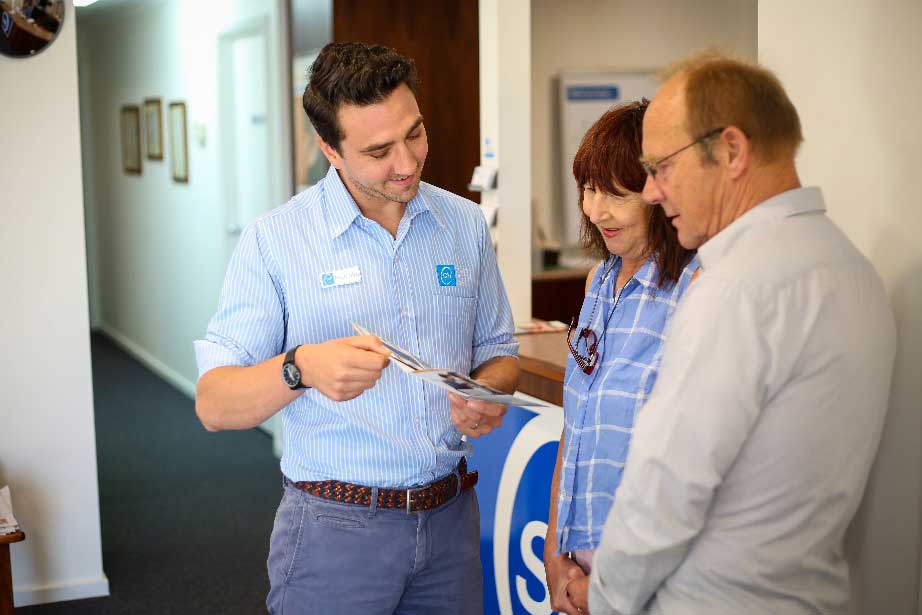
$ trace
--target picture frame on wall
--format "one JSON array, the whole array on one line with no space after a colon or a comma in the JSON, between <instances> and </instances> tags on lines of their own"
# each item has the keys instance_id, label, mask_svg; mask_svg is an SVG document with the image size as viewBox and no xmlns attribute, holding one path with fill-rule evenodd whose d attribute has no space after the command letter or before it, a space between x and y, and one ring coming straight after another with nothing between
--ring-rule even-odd
<instances>
[{"instance_id":1,"label":"picture frame on wall","mask_svg":"<svg viewBox=\"0 0 922 615\"><path fill-rule=\"evenodd\" d=\"M123 171L127 174L141 174L140 121L140 108L136 105L123 105L121 109L121 142Z\"/></svg>"},{"instance_id":2,"label":"picture frame on wall","mask_svg":"<svg viewBox=\"0 0 922 615\"><path fill-rule=\"evenodd\" d=\"M146 136L146 154L148 159L155 160L163 160L163 142L162 113L161 98L149 98L144 100L144 125Z\"/></svg>"},{"instance_id":3,"label":"picture frame on wall","mask_svg":"<svg viewBox=\"0 0 922 615\"><path fill-rule=\"evenodd\" d=\"M172 180L181 183L189 183L188 152L187 123L186 104L182 102L172 102L169 106L169 127L171 154L171 160Z\"/></svg>"}]
</instances>

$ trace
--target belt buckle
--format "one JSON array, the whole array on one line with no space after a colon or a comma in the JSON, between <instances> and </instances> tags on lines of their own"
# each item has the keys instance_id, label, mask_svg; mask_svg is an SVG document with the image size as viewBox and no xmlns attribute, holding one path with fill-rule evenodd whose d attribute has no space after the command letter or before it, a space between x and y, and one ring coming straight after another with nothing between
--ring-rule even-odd
<instances>
[{"instance_id":1,"label":"belt buckle","mask_svg":"<svg viewBox=\"0 0 922 615\"><path fill-rule=\"evenodd\" d=\"M417 493L423 491L429 487L427 486L421 486L423 487L411 488L406 489L406 513L411 514L416 511L411 510L412 494Z\"/></svg>"}]
</instances>

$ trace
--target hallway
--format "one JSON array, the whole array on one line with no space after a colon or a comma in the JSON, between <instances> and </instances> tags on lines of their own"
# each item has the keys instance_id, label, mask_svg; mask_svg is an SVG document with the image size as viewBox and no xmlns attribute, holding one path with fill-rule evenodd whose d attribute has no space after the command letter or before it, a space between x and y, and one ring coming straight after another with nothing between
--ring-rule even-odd
<instances>
[{"instance_id":1,"label":"hallway","mask_svg":"<svg viewBox=\"0 0 922 615\"><path fill-rule=\"evenodd\" d=\"M146 369L107 338L93 334L92 349L95 416L104 569L110 583L110 597L19 608L16 615L240 614L265 613L264 601L268 586L265 565L274 513L281 494L280 477L270 438L259 431L207 433L197 420L192 401ZM28 519L23 519L24 530L29 534Z\"/></svg>"}]
</instances>

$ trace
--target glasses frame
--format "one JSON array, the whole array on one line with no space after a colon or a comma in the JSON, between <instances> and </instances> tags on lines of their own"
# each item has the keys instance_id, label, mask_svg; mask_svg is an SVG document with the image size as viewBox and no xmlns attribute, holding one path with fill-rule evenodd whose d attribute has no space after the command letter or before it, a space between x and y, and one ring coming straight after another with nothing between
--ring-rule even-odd
<instances>
[{"instance_id":1,"label":"glasses frame","mask_svg":"<svg viewBox=\"0 0 922 615\"><path fill-rule=\"evenodd\" d=\"M585 327L580 330L577 336L576 346L573 345L571 341L573 331L576 325L577 317L573 317L569 326L566 339L569 350L579 368L587 375L591 375L594 370L598 356L597 348L598 342L598 338L591 328ZM588 353L588 357L579 353L578 348L580 340L584 340Z\"/></svg>"},{"instance_id":2,"label":"glasses frame","mask_svg":"<svg viewBox=\"0 0 922 615\"><path fill-rule=\"evenodd\" d=\"M715 128L707 132L691 142L666 156L653 161L641 157L639 162L647 175L655 180L660 166L664 163L682 152L715 136L723 132L727 127L723 127Z\"/></svg>"}]
</instances>

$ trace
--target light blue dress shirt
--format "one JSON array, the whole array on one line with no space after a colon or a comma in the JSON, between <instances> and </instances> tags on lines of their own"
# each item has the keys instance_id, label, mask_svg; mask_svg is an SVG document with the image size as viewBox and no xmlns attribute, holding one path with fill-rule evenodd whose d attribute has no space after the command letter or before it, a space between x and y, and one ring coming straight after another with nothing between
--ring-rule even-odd
<instances>
[{"instance_id":1,"label":"light blue dress shirt","mask_svg":"<svg viewBox=\"0 0 922 615\"><path fill-rule=\"evenodd\" d=\"M696 256L684 269L677 283L657 287L658 268L651 257L616 295L613 288L621 265L621 258L612 256L598 267L582 306L576 333L588 325L598 337L598 359L593 374L587 375L577 367L572 356L568 358L564 387L564 448L559 484L557 542L559 551L594 550L599 543L603 527L622 477L636 417L650 394L657 376L666 327L699 264ZM584 345L580 343L579 352L586 354Z\"/></svg>"},{"instance_id":2,"label":"light blue dress shirt","mask_svg":"<svg viewBox=\"0 0 922 615\"><path fill-rule=\"evenodd\" d=\"M408 203L395 238L377 223L363 216L333 167L322 181L246 227L230 262L216 315L211 319L205 339L194 342L200 375L218 366L252 366L300 344L314 344L354 335L353 321L419 357L434 368L445 368L468 374L490 358L517 355L510 306L502 282L484 218L475 203L423 182L416 197ZM372 486L402 488L428 483L451 472L469 450L451 420L445 391L407 374L391 364L374 387L349 402L334 402L311 388L281 411L284 447L281 470L292 481L332 479ZM360 282L329 286L329 274L358 267Z\"/></svg>"}]
</instances>

